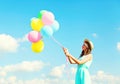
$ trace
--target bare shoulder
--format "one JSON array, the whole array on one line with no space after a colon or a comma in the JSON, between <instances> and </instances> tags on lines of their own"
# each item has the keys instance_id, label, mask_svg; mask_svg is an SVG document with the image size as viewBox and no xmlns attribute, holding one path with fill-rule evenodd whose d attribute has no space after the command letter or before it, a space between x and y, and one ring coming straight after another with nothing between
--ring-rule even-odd
<instances>
[{"instance_id":1,"label":"bare shoulder","mask_svg":"<svg viewBox=\"0 0 120 84\"><path fill-rule=\"evenodd\" d=\"M90 54L88 55L92 57L94 55Z\"/></svg>"},{"instance_id":2,"label":"bare shoulder","mask_svg":"<svg viewBox=\"0 0 120 84\"><path fill-rule=\"evenodd\" d=\"M92 60L93 56L92 54L88 54L88 56L87 56L89 60Z\"/></svg>"}]
</instances>

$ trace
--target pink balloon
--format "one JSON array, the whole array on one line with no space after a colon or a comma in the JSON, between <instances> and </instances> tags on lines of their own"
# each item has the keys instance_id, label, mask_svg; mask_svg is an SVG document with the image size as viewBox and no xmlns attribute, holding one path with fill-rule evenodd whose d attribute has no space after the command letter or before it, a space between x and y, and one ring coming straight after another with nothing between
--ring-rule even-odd
<instances>
[{"instance_id":1,"label":"pink balloon","mask_svg":"<svg viewBox=\"0 0 120 84\"><path fill-rule=\"evenodd\" d=\"M55 18L53 14L50 12L45 12L42 17L42 22L46 25L50 25L54 22L54 18Z\"/></svg>"},{"instance_id":2,"label":"pink balloon","mask_svg":"<svg viewBox=\"0 0 120 84\"><path fill-rule=\"evenodd\" d=\"M37 31L31 31L28 35L28 40L31 42L35 42L39 41L42 37L40 33Z\"/></svg>"}]
</instances>

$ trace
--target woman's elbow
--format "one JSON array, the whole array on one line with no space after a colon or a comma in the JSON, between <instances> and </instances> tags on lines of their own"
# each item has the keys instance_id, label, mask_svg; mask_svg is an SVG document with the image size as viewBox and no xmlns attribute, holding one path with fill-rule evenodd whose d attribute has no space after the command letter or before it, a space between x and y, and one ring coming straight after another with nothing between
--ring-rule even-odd
<instances>
[{"instance_id":1,"label":"woman's elbow","mask_svg":"<svg viewBox=\"0 0 120 84\"><path fill-rule=\"evenodd\" d=\"M75 64L72 62L70 62L70 64Z\"/></svg>"},{"instance_id":2,"label":"woman's elbow","mask_svg":"<svg viewBox=\"0 0 120 84\"><path fill-rule=\"evenodd\" d=\"M77 62L77 64L84 64L81 62Z\"/></svg>"},{"instance_id":3,"label":"woman's elbow","mask_svg":"<svg viewBox=\"0 0 120 84\"><path fill-rule=\"evenodd\" d=\"M70 62L70 64L77 64L74 62Z\"/></svg>"},{"instance_id":4,"label":"woman's elbow","mask_svg":"<svg viewBox=\"0 0 120 84\"><path fill-rule=\"evenodd\" d=\"M79 65L82 63L77 63Z\"/></svg>"}]
</instances>

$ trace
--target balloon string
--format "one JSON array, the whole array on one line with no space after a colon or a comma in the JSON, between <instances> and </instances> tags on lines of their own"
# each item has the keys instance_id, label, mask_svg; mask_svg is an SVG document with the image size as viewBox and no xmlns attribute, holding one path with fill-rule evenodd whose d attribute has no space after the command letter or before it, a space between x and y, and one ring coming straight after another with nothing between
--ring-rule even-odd
<instances>
[{"instance_id":1,"label":"balloon string","mask_svg":"<svg viewBox=\"0 0 120 84\"><path fill-rule=\"evenodd\" d=\"M52 36L50 36L52 40L56 43L61 47L63 48L63 45Z\"/></svg>"},{"instance_id":2,"label":"balloon string","mask_svg":"<svg viewBox=\"0 0 120 84\"><path fill-rule=\"evenodd\" d=\"M69 74L69 66L68 65L69 61L67 57L66 58L66 72L68 80L69 80L70 75Z\"/></svg>"},{"instance_id":3,"label":"balloon string","mask_svg":"<svg viewBox=\"0 0 120 84\"><path fill-rule=\"evenodd\" d=\"M69 77L69 72L68 67L69 69L68 65L69 61L67 57L66 58L66 70L67 68L66 73L69 80L70 75ZM64 48L63 45L52 36L50 36L52 40L56 43L61 47Z\"/></svg>"}]
</instances>

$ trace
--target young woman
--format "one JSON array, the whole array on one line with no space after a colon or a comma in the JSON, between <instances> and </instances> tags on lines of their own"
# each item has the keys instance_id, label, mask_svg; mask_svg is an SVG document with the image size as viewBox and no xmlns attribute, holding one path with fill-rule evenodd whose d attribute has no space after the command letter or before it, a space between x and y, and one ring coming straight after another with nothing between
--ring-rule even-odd
<instances>
[{"instance_id":1,"label":"young woman","mask_svg":"<svg viewBox=\"0 0 120 84\"><path fill-rule=\"evenodd\" d=\"M90 67L92 60L92 56L91 52L93 48L94 47L92 42L87 39L85 39L83 44L82 47L82 51L78 59L77 59L70 54L67 48L63 48L63 50L68 59L71 64L77 64L78 65L76 73L75 82L75 84L91 84L91 80L90 75L88 69Z\"/></svg>"}]
</instances>

